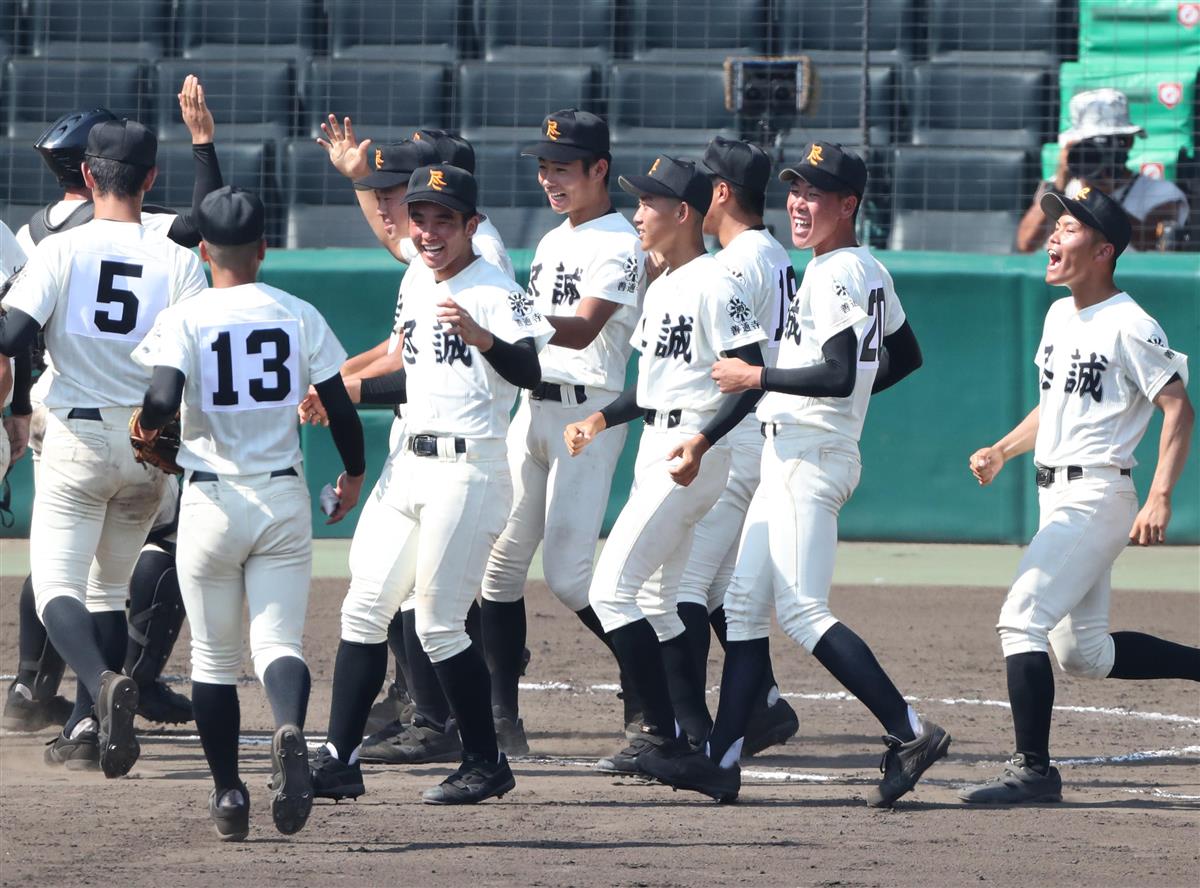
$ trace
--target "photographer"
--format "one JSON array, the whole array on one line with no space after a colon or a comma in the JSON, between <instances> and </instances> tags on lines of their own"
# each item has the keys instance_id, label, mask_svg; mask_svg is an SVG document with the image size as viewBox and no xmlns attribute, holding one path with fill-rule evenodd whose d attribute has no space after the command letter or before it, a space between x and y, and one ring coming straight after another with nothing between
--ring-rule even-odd
<instances>
[{"instance_id":1,"label":"photographer","mask_svg":"<svg viewBox=\"0 0 1200 888\"><path fill-rule=\"evenodd\" d=\"M1052 224L1040 209L1040 200L1048 192L1073 198L1084 186L1098 189L1116 200L1129 217L1133 230L1130 247L1139 251L1159 249L1163 226L1183 226L1189 215L1188 197L1173 183L1133 173L1125 165L1136 136L1145 136L1143 128L1131 124L1125 95L1116 89L1106 88L1078 93L1070 103L1071 128L1059 135L1060 155L1054 178L1041 183L1018 227L1016 241L1017 252L1032 252L1043 248Z\"/></svg>"}]
</instances>

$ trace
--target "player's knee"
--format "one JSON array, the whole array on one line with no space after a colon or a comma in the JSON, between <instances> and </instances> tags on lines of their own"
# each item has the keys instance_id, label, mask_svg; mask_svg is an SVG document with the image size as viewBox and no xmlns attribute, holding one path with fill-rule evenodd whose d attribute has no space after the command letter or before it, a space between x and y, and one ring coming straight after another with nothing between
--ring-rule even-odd
<instances>
[{"instance_id":1,"label":"player's knee","mask_svg":"<svg viewBox=\"0 0 1200 888\"><path fill-rule=\"evenodd\" d=\"M240 644L226 648L198 644L193 640L191 681L212 684L236 684L241 674L242 661Z\"/></svg>"},{"instance_id":2,"label":"player's knee","mask_svg":"<svg viewBox=\"0 0 1200 888\"><path fill-rule=\"evenodd\" d=\"M417 632L422 648L432 663L443 662L468 649L472 643L463 626L449 628L441 626L424 626L418 617L417 624Z\"/></svg>"},{"instance_id":3,"label":"player's knee","mask_svg":"<svg viewBox=\"0 0 1200 888\"><path fill-rule=\"evenodd\" d=\"M385 618L381 609L369 607L349 594L343 603L341 614L341 639L361 644L374 644L386 641L388 628L392 614Z\"/></svg>"},{"instance_id":4,"label":"player's knee","mask_svg":"<svg viewBox=\"0 0 1200 888\"><path fill-rule=\"evenodd\" d=\"M482 586L482 597L486 600L493 602L507 604L522 600L524 592L524 582L511 582L506 578L493 573L490 567L485 577Z\"/></svg>"},{"instance_id":5,"label":"player's knee","mask_svg":"<svg viewBox=\"0 0 1200 888\"><path fill-rule=\"evenodd\" d=\"M838 622L829 609L827 602L821 600L810 599L799 601L785 613L780 613L780 624L785 633L797 643L811 653L825 633Z\"/></svg>"},{"instance_id":6,"label":"player's knee","mask_svg":"<svg viewBox=\"0 0 1200 888\"><path fill-rule=\"evenodd\" d=\"M558 599L573 611L578 610L588 604L588 587L591 577L591 559L583 563L571 553L553 553L544 551L543 558L544 577L548 586Z\"/></svg>"},{"instance_id":7,"label":"player's knee","mask_svg":"<svg viewBox=\"0 0 1200 888\"><path fill-rule=\"evenodd\" d=\"M1084 638L1070 631L1055 631L1050 634L1050 644L1061 669L1068 674L1088 678L1101 679L1107 677L1112 668L1114 651L1110 636L1106 633L1093 638Z\"/></svg>"},{"instance_id":8,"label":"player's knee","mask_svg":"<svg viewBox=\"0 0 1200 888\"><path fill-rule=\"evenodd\" d=\"M665 613L663 614L647 614L647 619L653 628L660 643L669 641L683 634L685 627L677 613Z\"/></svg>"},{"instance_id":9,"label":"player's knee","mask_svg":"<svg viewBox=\"0 0 1200 888\"><path fill-rule=\"evenodd\" d=\"M708 607L709 601L709 596L708 591L689 584L681 584L676 596L676 600L677 604L693 604Z\"/></svg>"},{"instance_id":10,"label":"player's knee","mask_svg":"<svg viewBox=\"0 0 1200 888\"><path fill-rule=\"evenodd\" d=\"M278 642L265 646L259 650L252 650L252 657L254 672L261 682L269 666L277 660L286 657L292 657L304 662L302 651L299 643L283 643Z\"/></svg>"}]
</instances>

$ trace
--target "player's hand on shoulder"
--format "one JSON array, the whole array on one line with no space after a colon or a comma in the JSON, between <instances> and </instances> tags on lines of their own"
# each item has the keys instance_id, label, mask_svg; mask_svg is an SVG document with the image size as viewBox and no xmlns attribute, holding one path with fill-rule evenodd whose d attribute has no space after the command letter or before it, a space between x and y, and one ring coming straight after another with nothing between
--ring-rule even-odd
<instances>
[{"instance_id":1,"label":"player's hand on shoulder","mask_svg":"<svg viewBox=\"0 0 1200 888\"><path fill-rule=\"evenodd\" d=\"M348 178L357 179L367 176L370 172L370 166L368 162L369 150L372 140L366 139L359 143L355 135L350 117L346 117L343 124L339 124L335 116L330 114L327 121L320 125L325 137L316 139L318 145L325 149L331 163L340 173Z\"/></svg>"},{"instance_id":2,"label":"player's hand on shoulder","mask_svg":"<svg viewBox=\"0 0 1200 888\"><path fill-rule=\"evenodd\" d=\"M473 346L485 353L493 346L493 337L491 333L479 325L467 310L452 299L448 298L438 303L438 321L452 333L458 336L468 345Z\"/></svg>"},{"instance_id":3,"label":"player's hand on shoulder","mask_svg":"<svg viewBox=\"0 0 1200 888\"><path fill-rule=\"evenodd\" d=\"M1166 537L1166 529L1172 514L1170 498L1162 494L1151 492L1142 508L1137 515L1130 533L1130 542L1135 545L1146 546L1165 543Z\"/></svg>"},{"instance_id":4,"label":"player's hand on shoulder","mask_svg":"<svg viewBox=\"0 0 1200 888\"><path fill-rule=\"evenodd\" d=\"M583 420L567 425L564 430L564 441L571 456L576 456L601 432L606 428L606 422L602 414L597 412Z\"/></svg>"},{"instance_id":5,"label":"player's hand on shoulder","mask_svg":"<svg viewBox=\"0 0 1200 888\"><path fill-rule=\"evenodd\" d=\"M193 145L213 143L215 131L214 117L206 104L204 89L196 75L188 75L185 79L178 97L182 119L190 132Z\"/></svg>"},{"instance_id":6,"label":"player's hand on shoulder","mask_svg":"<svg viewBox=\"0 0 1200 888\"><path fill-rule=\"evenodd\" d=\"M24 455L28 448L31 416L27 415L21 416L11 415L3 418L3 427L10 446L10 464L15 463Z\"/></svg>"},{"instance_id":7,"label":"player's hand on shoulder","mask_svg":"<svg viewBox=\"0 0 1200 888\"><path fill-rule=\"evenodd\" d=\"M315 425L328 426L329 422L326 411L319 395L314 387L310 386L308 392L298 405L298 413L301 423Z\"/></svg>"},{"instance_id":8,"label":"player's hand on shoulder","mask_svg":"<svg viewBox=\"0 0 1200 888\"><path fill-rule=\"evenodd\" d=\"M352 476L342 471L335 487L335 492L338 498L338 504L325 523L329 525L340 522L357 504L361 495L365 475Z\"/></svg>"},{"instance_id":9,"label":"player's hand on shoulder","mask_svg":"<svg viewBox=\"0 0 1200 888\"><path fill-rule=\"evenodd\" d=\"M711 445L703 435L697 434L683 443L675 447L667 456L670 476L677 484L685 487L690 485L696 478L700 469L703 456L710 449Z\"/></svg>"},{"instance_id":10,"label":"player's hand on shoulder","mask_svg":"<svg viewBox=\"0 0 1200 888\"><path fill-rule=\"evenodd\" d=\"M1005 458L1000 448L993 446L976 450L969 458L969 466L970 470L980 485L985 486L991 483L1004 465Z\"/></svg>"},{"instance_id":11,"label":"player's hand on shoulder","mask_svg":"<svg viewBox=\"0 0 1200 888\"><path fill-rule=\"evenodd\" d=\"M723 358L712 364L711 378L716 381L721 392L726 394L742 392L747 390L761 388L762 368L750 365L738 358Z\"/></svg>"}]
</instances>

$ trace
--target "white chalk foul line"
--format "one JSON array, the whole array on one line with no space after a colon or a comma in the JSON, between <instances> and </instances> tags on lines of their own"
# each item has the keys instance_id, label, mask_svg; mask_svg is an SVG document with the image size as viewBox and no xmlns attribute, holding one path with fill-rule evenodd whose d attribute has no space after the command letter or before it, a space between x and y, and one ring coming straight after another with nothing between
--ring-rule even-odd
<instances>
[{"instance_id":1,"label":"white chalk foul line","mask_svg":"<svg viewBox=\"0 0 1200 888\"><path fill-rule=\"evenodd\" d=\"M1143 751L1117 755L1068 759L1054 759L1058 765L1078 765L1115 764L1172 758L1177 758L1200 755L1200 744L1185 747Z\"/></svg>"}]
</instances>

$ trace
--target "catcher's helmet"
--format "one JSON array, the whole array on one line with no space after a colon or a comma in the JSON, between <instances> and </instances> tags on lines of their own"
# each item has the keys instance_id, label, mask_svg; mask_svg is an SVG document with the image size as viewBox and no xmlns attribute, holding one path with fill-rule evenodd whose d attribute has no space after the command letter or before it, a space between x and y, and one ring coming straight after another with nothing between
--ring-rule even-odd
<instances>
[{"instance_id":1,"label":"catcher's helmet","mask_svg":"<svg viewBox=\"0 0 1200 888\"><path fill-rule=\"evenodd\" d=\"M55 121L38 139L34 145L62 187L83 188L84 184L81 167L85 154L89 132L98 123L117 119L116 115L106 109L98 108L92 110L67 114Z\"/></svg>"}]
</instances>

